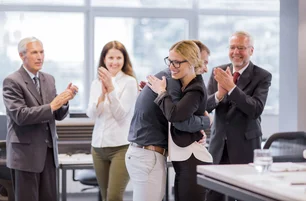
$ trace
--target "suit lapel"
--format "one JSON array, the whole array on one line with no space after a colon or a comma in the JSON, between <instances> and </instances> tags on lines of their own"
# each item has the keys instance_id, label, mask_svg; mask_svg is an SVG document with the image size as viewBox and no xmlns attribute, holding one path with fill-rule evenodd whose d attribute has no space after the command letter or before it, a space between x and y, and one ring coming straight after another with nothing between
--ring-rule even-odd
<instances>
[{"instance_id":1,"label":"suit lapel","mask_svg":"<svg viewBox=\"0 0 306 201\"><path fill-rule=\"evenodd\" d=\"M245 70L240 76L238 79L237 84L236 84L239 89L244 90L251 81L253 76L253 70L254 66L253 66L252 62L250 62L248 67ZM227 103L229 104L228 109L226 116L226 119L229 119L235 111L236 107L235 103L234 103L230 101ZM233 67L231 64L230 69L231 67L231 72L233 72Z\"/></svg>"},{"instance_id":2,"label":"suit lapel","mask_svg":"<svg viewBox=\"0 0 306 201\"><path fill-rule=\"evenodd\" d=\"M40 105L42 104L42 100L37 90L36 89L35 85L30 76L29 75L21 65L21 68L19 70L20 74L21 74L26 85L31 94L33 95Z\"/></svg>"},{"instance_id":3,"label":"suit lapel","mask_svg":"<svg viewBox=\"0 0 306 201\"><path fill-rule=\"evenodd\" d=\"M244 90L247 85L251 82L253 74L253 69L254 67L251 61L249 64L249 65L241 75L238 80L237 82L237 86L242 90Z\"/></svg>"},{"instance_id":4,"label":"suit lapel","mask_svg":"<svg viewBox=\"0 0 306 201\"><path fill-rule=\"evenodd\" d=\"M47 82L45 77L43 73L40 73L40 81L41 95L44 105L47 101L48 92L47 94L48 90L49 92Z\"/></svg>"}]
</instances>

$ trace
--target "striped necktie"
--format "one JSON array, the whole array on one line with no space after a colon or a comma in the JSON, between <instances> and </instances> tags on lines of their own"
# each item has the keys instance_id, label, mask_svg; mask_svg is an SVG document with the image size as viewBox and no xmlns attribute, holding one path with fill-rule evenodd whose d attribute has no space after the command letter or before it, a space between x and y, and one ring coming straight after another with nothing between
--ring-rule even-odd
<instances>
[{"instance_id":1,"label":"striped necktie","mask_svg":"<svg viewBox=\"0 0 306 201\"><path fill-rule=\"evenodd\" d=\"M39 94L41 94L39 82L39 78L35 76L34 78L33 78L36 89Z\"/></svg>"}]
</instances>

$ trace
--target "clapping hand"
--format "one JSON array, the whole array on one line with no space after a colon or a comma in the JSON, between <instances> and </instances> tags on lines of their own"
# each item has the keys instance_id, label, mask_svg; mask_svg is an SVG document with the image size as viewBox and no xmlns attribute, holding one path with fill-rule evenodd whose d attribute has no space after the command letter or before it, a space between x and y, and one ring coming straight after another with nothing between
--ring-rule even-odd
<instances>
[{"instance_id":1,"label":"clapping hand","mask_svg":"<svg viewBox=\"0 0 306 201\"><path fill-rule=\"evenodd\" d=\"M98 70L98 75L99 79L102 81L102 92L104 90L106 90L106 93L109 93L113 91L114 89L114 87L112 81L112 77L110 73L106 68L102 67L101 66ZM104 87L106 88L103 89L103 87Z\"/></svg>"},{"instance_id":2,"label":"clapping hand","mask_svg":"<svg viewBox=\"0 0 306 201\"><path fill-rule=\"evenodd\" d=\"M214 77L215 79L218 83L218 90L221 90L219 93L222 93L219 95L223 95L224 91L225 89L227 93L229 91L235 86L235 85L233 81L233 78L231 74L230 69L228 66L225 72L222 68L215 68L214 71ZM222 89L223 89L224 89L223 92Z\"/></svg>"},{"instance_id":3,"label":"clapping hand","mask_svg":"<svg viewBox=\"0 0 306 201\"><path fill-rule=\"evenodd\" d=\"M78 92L78 87L74 85L71 83L69 83L69 84L64 92L61 93L54 98L50 104L51 110L54 111L55 111L61 107L62 107L65 103L66 105L69 100L73 99Z\"/></svg>"},{"instance_id":4,"label":"clapping hand","mask_svg":"<svg viewBox=\"0 0 306 201\"><path fill-rule=\"evenodd\" d=\"M70 99L69 100L73 99L78 92L78 87L77 86L72 84L73 83L69 83L69 85L67 87L65 91L70 94Z\"/></svg>"}]
</instances>

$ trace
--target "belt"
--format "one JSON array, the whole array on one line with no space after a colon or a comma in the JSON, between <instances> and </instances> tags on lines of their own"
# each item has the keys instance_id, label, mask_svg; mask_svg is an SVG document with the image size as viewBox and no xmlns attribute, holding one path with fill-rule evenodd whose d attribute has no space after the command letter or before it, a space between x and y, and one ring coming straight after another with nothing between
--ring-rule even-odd
<instances>
[{"instance_id":1,"label":"belt","mask_svg":"<svg viewBox=\"0 0 306 201\"><path fill-rule=\"evenodd\" d=\"M164 156L168 155L167 154L167 150L163 148L158 146L150 145L145 146L137 144L138 143L131 142L130 145L135 147L149 150L154 151Z\"/></svg>"}]
</instances>

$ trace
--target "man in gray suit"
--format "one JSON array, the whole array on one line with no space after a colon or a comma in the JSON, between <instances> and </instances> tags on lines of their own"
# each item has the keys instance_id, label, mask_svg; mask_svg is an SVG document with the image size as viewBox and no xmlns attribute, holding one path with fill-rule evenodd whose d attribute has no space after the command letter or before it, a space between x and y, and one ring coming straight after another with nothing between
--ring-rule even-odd
<instances>
[{"instance_id":1,"label":"man in gray suit","mask_svg":"<svg viewBox=\"0 0 306 201\"><path fill-rule=\"evenodd\" d=\"M56 192L56 168L58 165L58 158L57 138L55 120L62 120L68 115L68 101L73 99L78 90L78 88L70 83L65 91L58 95L56 93L55 82L54 77L46 73L40 72L44 61L44 51L42 42L33 37L21 40L18 45L19 54L23 64L20 69L5 78L3 82L3 96L7 114L8 125L8 131L6 140L7 146L7 166L11 169L16 201L54 201L57 199Z\"/></svg>"},{"instance_id":2,"label":"man in gray suit","mask_svg":"<svg viewBox=\"0 0 306 201\"><path fill-rule=\"evenodd\" d=\"M272 75L267 71L253 64L250 60L254 50L253 39L249 33L240 31L234 33L229 40L229 57L231 63L214 68L207 87L208 95L207 112L215 111L214 116L214 120L211 131L211 136L209 146L209 150L213 157L214 164L245 164L253 161L253 150L261 147L261 139L262 135L261 126L261 117L266 101L271 83ZM208 197L208 201L215 200L220 200L224 199L215 193L211 193Z\"/></svg>"}]
</instances>

